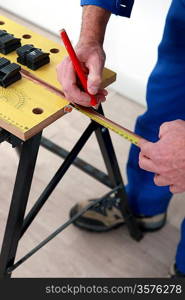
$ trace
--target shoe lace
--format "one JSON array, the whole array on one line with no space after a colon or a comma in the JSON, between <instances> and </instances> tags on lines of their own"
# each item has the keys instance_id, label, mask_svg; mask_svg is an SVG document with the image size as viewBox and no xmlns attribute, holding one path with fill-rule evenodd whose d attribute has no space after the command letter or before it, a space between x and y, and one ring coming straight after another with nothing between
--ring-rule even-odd
<instances>
[{"instance_id":1,"label":"shoe lace","mask_svg":"<svg viewBox=\"0 0 185 300\"><path fill-rule=\"evenodd\" d=\"M115 208L119 209L120 203L120 198L119 198L114 195L112 195L108 197L102 199L102 201L101 201L93 207L93 210L104 215L106 215L106 213L107 209L111 210L113 207L117 207Z\"/></svg>"}]
</instances>

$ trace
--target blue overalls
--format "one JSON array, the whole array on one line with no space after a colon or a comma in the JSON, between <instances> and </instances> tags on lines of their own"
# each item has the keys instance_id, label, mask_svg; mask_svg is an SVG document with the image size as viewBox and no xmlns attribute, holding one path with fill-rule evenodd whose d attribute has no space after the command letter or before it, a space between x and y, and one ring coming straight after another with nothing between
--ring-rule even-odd
<instances>
[{"instance_id":1,"label":"blue overalls","mask_svg":"<svg viewBox=\"0 0 185 300\"><path fill-rule=\"evenodd\" d=\"M185 120L185 0L173 0L168 13L165 26L163 37L158 50L158 60L149 78L147 88L147 111L136 120L135 132L150 141L154 142L158 140L159 127L163 122L179 119ZM172 196L168 187L157 187L153 181L154 174L140 169L138 163L139 148L133 145L130 151L127 167L128 183L126 188L130 204L135 214L140 215L151 216L162 213L167 211L170 200ZM81 5L92 4L106 8L116 14L129 17L134 1L124 0L82 0ZM176 265L178 270L185 274L185 218L181 227L181 237L176 254Z\"/></svg>"}]
</instances>

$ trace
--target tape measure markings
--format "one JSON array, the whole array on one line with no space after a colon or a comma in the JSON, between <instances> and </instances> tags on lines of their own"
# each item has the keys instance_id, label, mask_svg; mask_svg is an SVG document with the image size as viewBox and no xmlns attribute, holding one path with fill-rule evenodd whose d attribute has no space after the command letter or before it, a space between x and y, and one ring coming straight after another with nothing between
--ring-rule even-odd
<instances>
[{"instance_id":1,"label":"tape measure markings","mask_svg":"<svg viewBox=\"0 0 185 300\"><path fill-rule=\"evenodd\" d=\"M0 113L0 118L3 120L7 120L5 121L11 125L14 125L22 130L22 129L27 130L31 129L27 126L23 124L21 124L15 121L8 116L4 114L1 112Z\"/></svg>"},{"instance_id":2,"label":"tape measure markings","mask_svg":"<svg viewBox=\"0 0 185 300\"><path fill-rule=\"evenodd\" d=\"M83 107L78 105L74 105L74 106L76 109L84 114L94 121L98 123L104 127L109 129L113 131L126 139L132 143L136 145L138 145L138 144L140 137L131 131L112 121L108 119L94 110L95 109Z\"/></svg>"}]
</instances>

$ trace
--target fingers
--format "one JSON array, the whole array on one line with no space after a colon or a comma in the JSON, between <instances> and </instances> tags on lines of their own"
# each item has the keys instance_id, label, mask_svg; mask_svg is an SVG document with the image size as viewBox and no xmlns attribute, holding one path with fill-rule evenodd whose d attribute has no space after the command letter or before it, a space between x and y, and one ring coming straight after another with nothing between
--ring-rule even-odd
<instances>
[{"instance_id":1,"label":"fingers","mask_svg":"<svg viewBox=\"0 0 185 300\"><path fill-rule=\"evenodd\" d=\"M158 186L169 186L169 188L170 192L174 194L179 193L181 193L185 191L185 186L181 184L173 184L174 180L173 179L169 179L169 178L162 175L160 175L156 174L154 177L154 183Z\"/></svg>"},{"instance_id":2,"label":"fingers","mask_svg":"<svg viewBox=\"0 0 185 300\"><path fill-rule=\"evenodd\" d=\"M91 106L90 101L91 103L91 99L89 95L79 89L76 85L73 85L68 87L68 92L66 92L66 97L70 102L79 104L85 106Z\"/></svg>"},{"instance_id":3,"label":"fingers","mask_svg":"<svg viewBox=\"0 0 185 300\"><path fill-rule=\"evenodd\" d=\"M175 129L173 128L179 128L183 125L184 128L184 121L179 119L176 119L178 120L163 123L160 127L159 134L159 138L160 138L166 134L167 133L173 130Z\"/></svg>"},{"instance_id":4,"label":"fingers","mask_svg":"<svg viewBox=\"0 0 185 300\"><path fill-rule=\"evenodd\" d=\"M141 168L147 171L155 173L154 179L154 183L158 186L168 186L171 193L181 193L185 191L185 176L184 151L181 149L184 149L184 132L185 128L184 121L180 120L173 121L161 124L159 135L160 139L157 143L152 143L142 140L139 143L141 151L139 159L139 164Z\"/></svg>"},{"instance_id":5,"label":"fingers","mask_svg":"<svg viewBox=\"0 0 185 300\"><path fill-rule=\"evenodd\" d=\"M63 87L63 91L65 95L65 96L69 101L73 103L77 103L84 106L91 106L91 99L89 95L80 89L77 85L77 81L76 74L73 67L72 63L69 58L66 58L62 63L57 66L57 74L58 80L61 84ZM99 90L98 90L98 94L96 95L97 101L97 105L98 105L102 102L106 102L106 97L108 93L105 89L101 89ZM101 80L95 80L94 82L98 84L98 89L99 89L99 83L101 83Z\"/></svg>"},{"instance_id":6,"label":"fingers","mask_svg":"<svg viewBox=\"0 0 185 300\"><path fill-rule=\"evenodd\" d=\"M169 188L171 193L175 194L178 193L183 193L185 190L185 188L181 187L177 185L171 185Z\"/></svg>"},{"instance_id":7,"label":"fingers","mask_svg":"<svg viewBox=\"0 0 185 300\"><path fill-rule=\"evenodd\" d=\"M172 181L170 179L158 174L157 173L154 177L154 183L158 186L168 186L172 184Z\"/></svg>"},{"instance_id":8,"label":"fingers","mask_svg":"<svg viewBox=\"0 0 185 300\"><path fill-rule=\"evenodd\" d=\"M173 184L169 181L170 180L160 175L157 175L157 173L154 177L154 183L158 186L169 186L169 189L172 194L181 193L185 191L184 187L183 187L176 185Z\"/></svg>"},{"instance_id":9,"label":"fingers","mask_svg":"<svg viewBox=\"0 0 185 300\"><path fill-rule=\"evenodd\" d=\"M89 72L87 80L87 84L88 92L91 94L96 95L98 92L99 91L102 80L103 62L101 62L97 54L88 64Z\"/></svg>"},{"instance_id":10,"label":"fingers","mask_svg":"<svg viewBox=\"0 0 185 300\"><path fill-rule=\"evenodd\" d=\"M145 156L141 153L140 152L139 159L139 164L140 168L141 168L145 170L150 172L157 173L158 169L158 168L154 163L152 160Z\"/></svg>"},{"instance_id":11,"label":"fingers","mask_svg":"<svg viewBox=\"0 0 185 300\"><path fill-rule=\"evenodd\" d=\"M97 96L96 94L97 102L105 102L106 101L106 97L108 94L108 93L105 89L101 89L100 91L99 89Z\"/></svg>"},{"instance_id":12,"label":"fingers","mask_svg":"<svg viewBox=\"0 0 185 300\"><path fill-rule=\"evenodd\" d=\"M67 60L69 59L65 59L64 62L57 67L57 73L59 82L64 86L63 91L65 95L65 96L70 102L74 102L84 106L90 106L90 96L86 93L80 90L77 85L76 82L76 75L73 68L72 62Z\"/></svg>"},{"instance_id":13,"label":"fingers","mask_svg":"<svg viewBox=\"0 0 185 300\"><path fill-rule=\"evenodd\" d=\"M144 144L148 142L146 139L142 138L140 138L138 143L138 147L141 148L145 145Z\"/></svg>"},{"instance_id":14,"label":"fingers","mask_svg":"<svg viewBox=\"0 0 185 300\"><path fill-rule=\"evenodd\" d=\"M156 146L155 148L156 144L155 143L149 142L148 141L144 139L140 139L139 142L138 146L140 147L142 155L152 159L153 158L155 158L156 154Z\"/></svg>"},{"instance_id":15,"label":"fingers","mask_svg":"<svg viewBox=\"0 0 185 300\"><path fill-rule=\"evenodd\" d=\"M160 127L159 134L159 138L160 138L166 133L170 130L171 126L171 122L167 122L163 123Z\"/></svg>"},{"instance_id":16,"label":"fingers","mask_svg":"<svg viewBox=\"0 0 185 300\"><path fill-rule=\"evenodd\" d=\"M105 89L100 89L98 92L98 94L100 94L106 97L108 95L108 91Z\"/></svg>"}]
</instances>

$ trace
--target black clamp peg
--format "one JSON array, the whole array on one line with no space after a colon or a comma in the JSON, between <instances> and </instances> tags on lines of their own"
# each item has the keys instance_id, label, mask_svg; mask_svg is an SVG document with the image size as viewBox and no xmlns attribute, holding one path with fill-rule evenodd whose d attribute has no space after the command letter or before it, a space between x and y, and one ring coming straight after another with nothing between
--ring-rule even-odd
<instances>
[{"instance_id":1,"label":"black clamp peg","mask_svg":"<svg viewBox=\"0 0 185 300\"><path fill-rule=\"evenodd\" d=\"M0 86L4 87L5 88L12 84L20 79L21 79L21 73L20 75L21 68L18 64L14 63L12 63L7 59L3 57L1 58L0 59Z\"/></svg>"},{"instance_id":2,"label":"black clamp peg","mask_svg":"<svg viewBox=\"0 0 185 300\"><path fill-rule=\"evenodd\" d=\"M0 53L5 54L5 55L15 50L21 46L21 39L19 38L13 37L15 36L6 32L8 31L4 30L0 30Z\"/></svg>"},{"instance_id":3,"label":"black clamp peg","mask_svg":"<svg viewBox=\"0 0 185 300\"><path fill-rule=\"evenodd\" d=\"M49 63L50 62L49 53L46 53L41 50L42 49L36 48L32 45L28 44L17 49L16 51L18 55L17 62L28 67L29 68L33 70L36 70L44 65Z\"/></svg>"}]
</instances>

